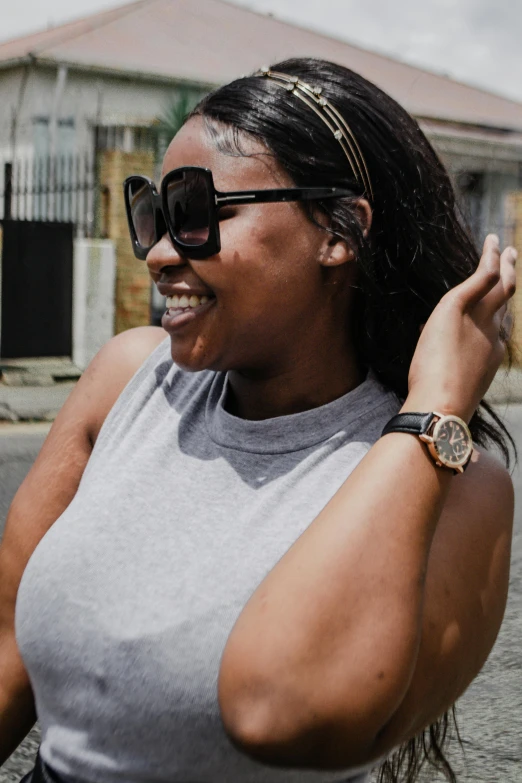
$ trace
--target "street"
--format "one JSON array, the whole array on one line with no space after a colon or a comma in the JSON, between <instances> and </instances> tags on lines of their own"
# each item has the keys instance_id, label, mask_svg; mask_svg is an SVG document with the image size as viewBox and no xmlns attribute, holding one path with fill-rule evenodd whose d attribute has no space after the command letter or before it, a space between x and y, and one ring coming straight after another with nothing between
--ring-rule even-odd
<instances>
[{"instance_id":1,"label":"street","mask_svg":"<svg viewBox=\"0 0 522 783\"><path fill-rule=\"evenodd\" d=\"M457 710L459 726L464 746L463 752L452 741L450 756L460 783L520 783L522 779L522 625L522 468L518 467L514 473L517 501L510 595L504 623L495 647L485 667L459 703ZM17 488L29 469L45 437L45 425L32 425L23 429L11 427L0 428L0 522L2 531L9 504ZM15 783L31 767L38 740L36 728L19 749L0 770L0 783ZM509 407L500 406L496 409L506 420L517 443L522 461L522 404ZM432 782L444 780L430 773L423 780Z\"/></svg>"}]
</instances>

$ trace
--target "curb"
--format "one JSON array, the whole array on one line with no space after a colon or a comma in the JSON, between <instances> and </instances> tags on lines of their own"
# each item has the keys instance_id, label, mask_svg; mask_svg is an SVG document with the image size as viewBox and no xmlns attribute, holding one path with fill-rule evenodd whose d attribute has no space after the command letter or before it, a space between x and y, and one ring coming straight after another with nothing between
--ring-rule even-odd
<instances>
[{"instance_id":1,"label":"curb","mask_svg":"<svg viewBox=\"0 0 522 783\"><path fill-rule=\"evenodd\" d=\"M23 421L41 421L46 422L53 421L77 382L65 382L49 386L21 386L17 387L0 384L0 421L16 422Z\"/></svg>"}]
</instances>

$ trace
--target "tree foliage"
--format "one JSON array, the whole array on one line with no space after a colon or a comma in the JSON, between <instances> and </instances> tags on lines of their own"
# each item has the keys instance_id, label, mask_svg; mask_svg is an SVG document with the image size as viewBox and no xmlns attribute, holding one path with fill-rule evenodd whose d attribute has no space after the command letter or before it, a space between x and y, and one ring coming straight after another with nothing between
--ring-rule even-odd
<instances>
[{"instance_id":1,"label":"tree foliage","mask_svg":"<svg viewBox=\"0 0 522 783\"><path fill-rule=\"evenodd\" d=\"M165 151L173 137L175 136L186 120L187 116L203 96L202 92L190 87L182 85L170 99L166 104L161 114L156 121L155 125L158 141L158 153L159 157L163 157Z\"/></svg>"}]
</instances>

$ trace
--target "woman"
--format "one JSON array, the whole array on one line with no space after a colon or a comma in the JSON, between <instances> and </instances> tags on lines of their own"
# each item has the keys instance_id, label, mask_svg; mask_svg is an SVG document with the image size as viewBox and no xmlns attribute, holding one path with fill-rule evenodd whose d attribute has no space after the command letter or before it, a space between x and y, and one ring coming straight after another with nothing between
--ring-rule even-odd
<instances>
[{"instance_id":1,"label":"woman","mask_svg":"<svg viewBox=\"0 0 522 783\"><path fill-rule=\"evenodd\" d=\"M1 759L7 758L39 716L44 738L34 780L101 781L363 781L373 766L442 717L475 677L495 641L506 602L514 494L508 472L484 447L489 441L507 452L507 432L481 402L506 352L503 318L515 287L515 250L499 251L497 238L488 236L480 261L460 221L448 177L417 125L394 101L356 74L329 62L291 60L223 87L203 100L171 143L164 160L162 195L143 177L126 181L126 198L133 245L167 302L162 327L133 330L112 339L92 362L57 418L38 458L12 504L1 551L2 603L0 718Z\"/></svg>"}]
</instances>

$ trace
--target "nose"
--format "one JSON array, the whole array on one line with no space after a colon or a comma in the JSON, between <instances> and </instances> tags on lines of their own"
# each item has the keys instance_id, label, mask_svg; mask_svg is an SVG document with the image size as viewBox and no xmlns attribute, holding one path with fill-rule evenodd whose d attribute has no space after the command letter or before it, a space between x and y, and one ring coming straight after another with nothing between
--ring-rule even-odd
<instances>
[{"instance_id":1,"label":"nose","mask_svg":"<svg viewBox=\"0 0 522 783\"><path fill-rule=\"evenodd\" d=\"M160 274L165 267L180 266L187 264L187 259L180 254L173 245L168 234L169 233L165 233L159 242L152 247L147 256L146 261L149 271L151 275Z\"/></svg>"}]
</instances>

